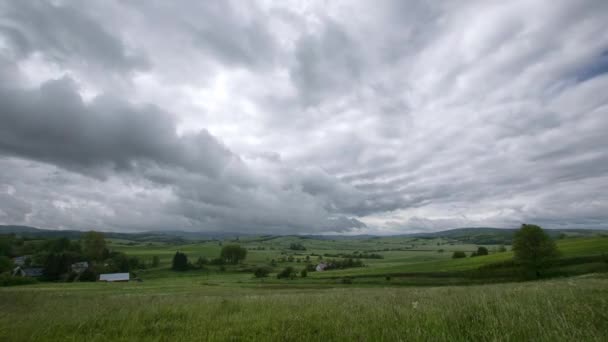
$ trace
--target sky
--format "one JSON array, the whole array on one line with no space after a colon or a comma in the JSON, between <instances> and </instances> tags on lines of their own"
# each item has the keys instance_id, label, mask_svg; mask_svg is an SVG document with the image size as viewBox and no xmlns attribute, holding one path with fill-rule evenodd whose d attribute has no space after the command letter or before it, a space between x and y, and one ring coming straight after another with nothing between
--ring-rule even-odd
<instances>
[{"instance_id":1,"label":"sky","mask_svg":"<svg viewBox=\"0 0 608 342\"><path fill-rule=\"evenodd\" d=\"M461 227L515 227L526 221L548 228L608 228L608 0L424 1L238 1L0 0L0 223L29 225L43 228L118 231L174 230L284 234L397 234L432 231Z\"/></svg>"}]
</instances>

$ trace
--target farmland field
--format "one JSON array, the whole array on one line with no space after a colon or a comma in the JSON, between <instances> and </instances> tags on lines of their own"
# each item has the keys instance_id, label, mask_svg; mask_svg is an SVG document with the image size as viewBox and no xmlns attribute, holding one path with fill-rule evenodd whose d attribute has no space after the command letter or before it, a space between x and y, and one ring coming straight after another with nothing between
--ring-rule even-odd
<instances>
[{"instance_id":1,"label":"farmland field","mask_svg":"<svg viewBox=\"0 0 608 342\"><path fill-rule=\"evenodd\" d=\"M90 341L261 340L292 341L363 340L411 340L444 341L489 340L522 341L605 341L608 337L608 278L599 274L565 279L498 285L434 287L317 288L304 286L295 288L245 288L237 286L211 286L199 280L181 279L162 282L111 284L77 284L41 285L3 289L0 293L0 338L6 341Z\"/></svg>"},{"instance_id":2,"label":"farmland field","mask_svg":"<svg viewBox=\"0 0 608 342\"><path fill-rule=\"evenodd\" d=\"M122 240L107 240L109 248L136 256L145 261L155 256L160 258L159 266L136 271L142 282L116 283L44 283L0 289L0 341L87 341L262 340L298 341L355 340L427 340L440 341L477 340L534 341L576 340L603 341L608 339L608 263L602 253L608 252L608 237L569 238L557 241L562 263L547 272L551 279L523 282L518 278L502 278L498 272L480 276L473 272L486 266L511 260L511 251L497 252L497 245L487 245L490 255L452 260L452 251L474 252L478 246L441 238L425 239L398 237L381 237L333 240L286 236L241 239L237 241L207 241L179 244ZM321 272L309 272L307 277L277 280L275 273L288 266L301 270L308 259L313 264L339 254L350 255L354 253L377 253L383 258L363 260L365 266ZM248 249L247 259L241 264L222 267L208 264L199 269L179 272L170 269L172 256L178 251L185 252L193 263L200 257L211 259L218 256L222 244L237 243ZM268 267L272 273L266 278L254 278L252 269L259 266ZM291 243L303 244L306 250L290 250Z\"/></svg>"}]
</instances>

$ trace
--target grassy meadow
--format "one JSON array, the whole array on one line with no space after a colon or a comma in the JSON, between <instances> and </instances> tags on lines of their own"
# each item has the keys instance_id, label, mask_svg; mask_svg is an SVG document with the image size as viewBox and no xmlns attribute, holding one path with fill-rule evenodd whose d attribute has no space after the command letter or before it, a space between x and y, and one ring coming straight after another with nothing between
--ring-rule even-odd
<instances>
[{"instance_id":1,"label":"grassy meadow","mask_svg":"<svg viewBox=\"0 0 608 342\"><path fill-rule=\"evenodd\" d=\"M561 255L558 263L546 271L545 280L524 281L507 265L514 255L510 251L498 252L498 245L487 245L490 255L452 259L453 251L474 252L479 245L444 238L378 237L350 239L332 239L286 236L241 238L237 241L205 241L177 244L108 239L108 247L147 260L160 257L160 265L135 272L142 282L116 283L49 283L0 288L0 341L330 341L467 341L476 340L499 341L608 341L608 261L603 253L608 253L608 237L603 236L560 239L556 242ZM305 265L306 257L314 264L340 253L374 253L382 255L383 259L363 259L364 267L308 273L306 278L276 279L276 273L289 265L300 271ZM170 269L172 258L176 251L185 252L192 263L202 256L209 259L219 256L222 245L237 242L249 251L243 264L224 266L206 265L201 269L178 272ZM257 266L269 267L273 272L266 278L254 278L252 271ZM307 250L289 250L291 243L301 243ZM281 261L293 256L293 261Z\"/></svg>"}]
</instances>

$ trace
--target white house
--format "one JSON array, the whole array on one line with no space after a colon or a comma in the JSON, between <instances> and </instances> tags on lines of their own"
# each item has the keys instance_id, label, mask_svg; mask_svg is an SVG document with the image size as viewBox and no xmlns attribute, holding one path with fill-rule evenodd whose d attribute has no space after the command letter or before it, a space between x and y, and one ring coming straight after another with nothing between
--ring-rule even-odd
<instances>
[{"instance_id":1,"label":"white house","mask_svg":"<svg viewBox=\"0 0 608 342\"><path fill-rule=\"evenodd\" d=\"M317 272L324 271L327 266L327 264L325 263L321 263L316 266L316 270Z\"/></svg>"},{"instance_id":2,"label":"white house","mask_svg":"<svg viewBox=\"0 0 608 342\"><path fill-rule=\"evenodd\" d=\"M128 273L111 273L109 274L101 274L99 278L100 281L113 282L128 282L130 279L130 274Z\"/></svg>"}]
</instances>

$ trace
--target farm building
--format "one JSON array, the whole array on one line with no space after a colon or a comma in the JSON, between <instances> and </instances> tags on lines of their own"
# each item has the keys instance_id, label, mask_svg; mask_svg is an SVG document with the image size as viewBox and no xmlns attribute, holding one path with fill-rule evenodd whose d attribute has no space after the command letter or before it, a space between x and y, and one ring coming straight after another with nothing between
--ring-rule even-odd
<instances>
[{"instance_id":1,"label":"farm building","mask_svg":"<svg viewBox=\"0 0 608 342\"><path fill-rule=\"evenodd\" d=\"M13 276L32 277L39 277L43 275L43 268L37 268L33 267L29 268L20 266L18 266L13 269Z\"/></svg>"},{"instance_id":2,"label":"farm building","mask_svg":"<svg viewBox=\"0 0 608 342\"><path fill-rule=\"evenodd\" d=\"M128 282L130 279L130 274L128 273L111 273L109 274L101 274L99 278L100 281L111 282Z\"/></svg>"},{"instance_id":3,"label":"farm building","mask_svg":"<svg viewBox=\"0 0 608 342\"><path fill-rule=\"evenodd\" d=\"M79 274L85 271L89 266L88 262L84 261L82 262L78 262L71 265L71 267L72 271Z\"/></svg>"},{"instance_id":4,"label":"farm building","mask_svg":"<svg viewBox=\"0 0 608 342\"><path fill-rule=\"evenodd\" d=\"M327 265L326 263L321 263L316 266L316 270L317 272L324 271L326 269Z\"/></svg>"}]
</instances>

